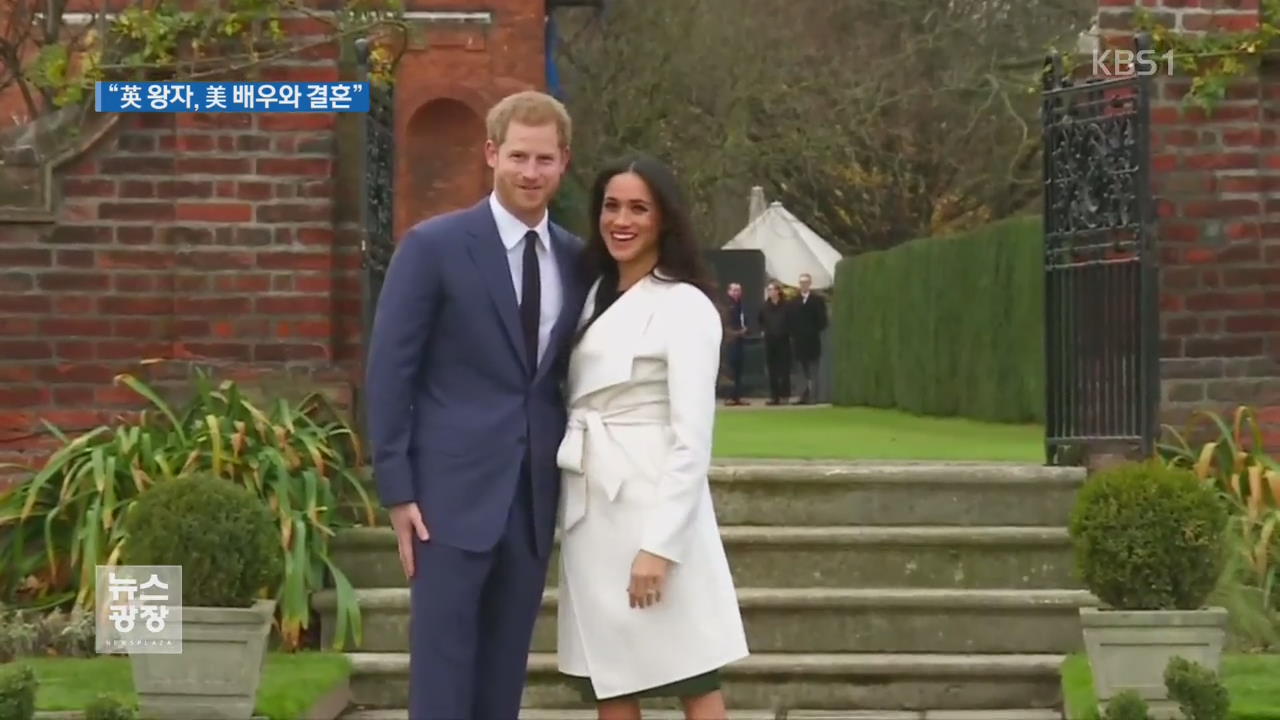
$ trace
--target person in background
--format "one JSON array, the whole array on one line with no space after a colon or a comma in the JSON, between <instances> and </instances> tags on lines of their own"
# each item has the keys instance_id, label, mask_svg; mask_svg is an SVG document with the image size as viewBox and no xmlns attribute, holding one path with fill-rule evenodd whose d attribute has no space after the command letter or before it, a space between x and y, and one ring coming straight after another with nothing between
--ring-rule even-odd
<instances>
[{"instance_id":1,"label":"person in background","mask_svg":"<svg viewBox=\"0 0 1280 720\"><path fill-rule=\"evenodd\" d=\"M758 314L758 321L763 334L767 373L769 378L770 398L766 404L777 405L790 399L791 359L791 342L788 325L788 309L783 297L781 286L778 282L772 281L767 285L766 299Z\"/></svg>"},{"instance_id":2,"label":"person in background","mask_svg":"<svg viewBox=\"0 0 1280 720\"><path fill-rule=\"evenodd\" d=\"M788 314L790 335L792 339L795 359L799 366L804 379L804 390L795 404L810 404L814 402L814 377L816 368L821 355L821 334L826 329L828 321L825 301L819 294L811 292L812 278L807 272L798 277L799 294L790 304L790 310Z\"/></svg>"},{"instance_id":3,"label":"person in background","mask_svg":"<svg viewBox=\"0 0 1280 720\"><path fill-rule=\"evenodd\" d=\"M727 328L725 340L727 347L727 360L732 380L732 389L726 405L740 406L750 404L742 399L742 379L744 360L744 345L747 328L742 300L742 286L738 283L731 283L727 290L729 301L726 312Z\"/></svg>"}]
</instances>

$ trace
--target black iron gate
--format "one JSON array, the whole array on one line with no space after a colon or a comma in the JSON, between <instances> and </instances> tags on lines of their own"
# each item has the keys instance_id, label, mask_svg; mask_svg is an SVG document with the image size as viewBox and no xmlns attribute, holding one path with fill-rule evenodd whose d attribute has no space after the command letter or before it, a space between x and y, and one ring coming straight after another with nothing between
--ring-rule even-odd
<instances>
[{"instance_id":1,"label":"black iron gate","mask_svg":"<svg viewBox=\"0 0 1280 720\"><path fill-rule=\"evenodd\" d=\"M395 150L394 143L394 86L389 82L371 81L370 71L371 57L371 45L366 39L356 40L357 56L360 64L362 80L370 81L370 111L363 120L362 138L363 160L364 233L362 243L362 265L365 275L364 279L365 339L371 331L374 315L383 280L395 246L394 225Z\"/></svg>"},{"instance_id":2,"label":"black iron gate","mask_svg":"<svg viewBox=\"0 0 1280 720\"><path fill-rule=\"evenodd\" d=\"M1144 456L1152 452L1156 433L1159 386L1157 259L1153 240L1155 215L1149 175L1149 76L1095 77L1077 83L1064 68L1062 58L1055 55L1046 61L1042 106L1044 171L1044 248L1046 391L1046 451L1049 464L1069 463L1074 450L1101 443L1137 444ZM1136 50L1150 49L1150 38L1140 34Z\"/></svg>"}]
</instances>

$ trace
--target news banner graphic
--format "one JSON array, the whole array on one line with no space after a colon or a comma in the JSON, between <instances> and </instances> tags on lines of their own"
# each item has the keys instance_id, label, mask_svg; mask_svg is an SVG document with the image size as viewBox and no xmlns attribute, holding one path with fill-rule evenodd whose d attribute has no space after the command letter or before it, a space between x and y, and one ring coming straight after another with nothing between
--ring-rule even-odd
<instances>
[{"instance_id":1,"label":"news banner graphic","mask_svg":"<svg viewBox=\"0 0 1280 720\"><path fill-rule=\"evenodd\" d=\"M368 113L370 106L369 82L137 82L100 81L95 83L95 111L110 113L231 113L277 112L321 113L338 112Z\"/></svg>"},{"instance_id":2,"label":"news banner graphic","mask_svg":"<svg viewBox=\"0 0 1280 720\"><path fill-rule=\"evenodd\" d=\"M152 566L138 565L110 566L96 565L95 570L95 651L101 654L182 654L182 567L164 565Z\"/></svg>"}]
</instances>

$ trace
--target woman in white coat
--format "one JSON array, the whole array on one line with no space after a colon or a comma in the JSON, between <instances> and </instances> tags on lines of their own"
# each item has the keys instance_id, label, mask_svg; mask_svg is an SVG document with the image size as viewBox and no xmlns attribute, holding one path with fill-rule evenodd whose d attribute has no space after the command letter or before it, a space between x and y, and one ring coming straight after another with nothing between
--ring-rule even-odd
<instances>
[{"instance_id":1,"label":"woman in white coat","mask_svg":"<svg viewBox=\"0 0 1280 720\"><path fill-rule=\"evenodd\" d=\"M606 167L594 183L592 201L594 226L585 256L597 278L587 297L568 371L569 426L557 457L563 475L558 630L559 666L597 706L600 720L637 720L641 697L680 698L687 719L723 720L726 706L719 684L719 669L749 654L733 581L720 536L708 481L723 326L678 183L667 167L647 157Z\"/></svg>"}]
</instances>

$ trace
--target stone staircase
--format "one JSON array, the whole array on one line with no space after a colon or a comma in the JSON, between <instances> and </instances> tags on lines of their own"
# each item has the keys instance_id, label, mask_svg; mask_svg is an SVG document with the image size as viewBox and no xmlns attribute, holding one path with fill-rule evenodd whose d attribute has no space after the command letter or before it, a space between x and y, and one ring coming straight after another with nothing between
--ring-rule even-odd
<instances>
[{"instance_id":1,"label":"stone staircase","mask_svg":"<svg viewBox=\"0 0 1280 720\"><path fill-rule=\"evenodd\" d=\"M743 609L752 656L726 669L725 690L733 719L816 720L1061 720L1060 669L1063 655L1081 647L1077 608L1097 602L1074 581L1066 519L1084 470L1005 464L953 463L795 463L747 461L717 465L711 474L718 514ZM408 593L389 530L377 528L345 531L334 542L335 560L357 588L364 613L364 643L353 652L352 705L345 720L407 720ZM595 716L557 676L555 657L556 564L554 557L542 616L536 626L522 719L531 720L585 720ZM332 626L333 594L321 592L313 599L325 629ZM676 704L658 702L646 717L681 717Z\"/></svg>"}]
</instances>

